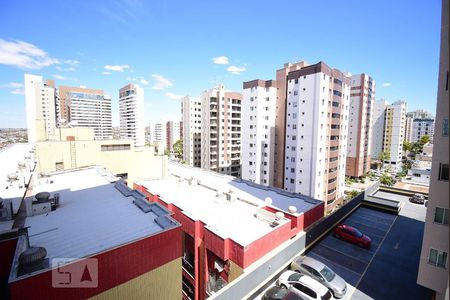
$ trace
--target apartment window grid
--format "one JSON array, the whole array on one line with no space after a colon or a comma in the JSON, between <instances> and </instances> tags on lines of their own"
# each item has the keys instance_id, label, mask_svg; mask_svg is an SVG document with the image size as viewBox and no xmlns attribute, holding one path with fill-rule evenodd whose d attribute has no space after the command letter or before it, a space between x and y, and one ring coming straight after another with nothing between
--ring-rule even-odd
<instances>
[{"instance_id":1,"label":"apartment window grid","mask_svg":"<svg viewBox=\"0 0 450 300\"><path fill-rule=\"evenodd\" d=\"M428 260L428 263L434 266L442 268L446 268L447 266L447 261L448 253L443 251L438 250L433 248L430 248Z\"/></svg>"},{"instance_id":2,"label":"apartment window grid","mask_svg":"<svg viewBox=\"0 0 450 300\"><path fill-rule=\"evenodd\" d=\"M448 225L449 211L449 209L445 208L436 207L435 209L434 222L435 223L446 225Z\"/></svg>"}]
</instances>

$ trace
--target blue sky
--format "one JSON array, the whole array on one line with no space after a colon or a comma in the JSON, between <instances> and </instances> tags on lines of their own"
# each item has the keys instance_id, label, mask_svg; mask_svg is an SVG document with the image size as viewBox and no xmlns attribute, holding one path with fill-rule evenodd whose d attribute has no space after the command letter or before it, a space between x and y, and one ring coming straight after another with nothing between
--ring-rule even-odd
<instances>
[{"instance_id":1,"label":"blue sky","mask_svg":"<svg viewBox=\"0 0 450 300\"><path fill-rule=\"evenodd\" d=\"M322 60L332 67L355 74L365 72L377 81L377 99L384 98L391 102L401 99L408 100L408 110L423 108L435 113L439 50L441 2L437 0L423 1L396 0L392 1L363 1L359 0L331 1L143 1L136 0L118 1L16 1L0 0L0 127L25 127L25 102L22 85L24 73L40 74L49 79L55 79L57 85L85 86L104 90L113 98L113 123L118 124L118 89L129 82L135 81L145 88L146 120L157 121L181 118L179 96L187 94L195 96L218 83L224 83L227 89L241 90L243 81L255 79L275 79L275 69L282 67L283 63L305 60L312 64Z\"/></svg>"}]
</instances>

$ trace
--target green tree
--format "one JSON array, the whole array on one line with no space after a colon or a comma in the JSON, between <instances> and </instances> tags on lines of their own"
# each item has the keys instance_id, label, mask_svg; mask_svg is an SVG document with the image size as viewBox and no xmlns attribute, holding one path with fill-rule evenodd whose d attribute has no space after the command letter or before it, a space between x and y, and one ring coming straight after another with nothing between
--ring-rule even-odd
<instances>
[{"instance_id":1,"label":"green tree","mask_svg":"<svg viewBox=\"0 0 450 300\"><path fill-rule=\"evenodd\" d=\"M380 165L385 165L384 164L384 161L389 159L390 157L390 153L386 151L384 151L380 153L378 159L380 160L380 164L379 163L378 167L379 169Z\"/></svg>"},{"instance_id":2,"label":"green tree","mask_svg":"<svg viewBox=\"0 0 450 300\"><path fill-rule=\"evenodd\" d=\"M430 142L430 137L426 135L422 136L420 140L420 144L422 145L422 151L423 149L423 145L424 145Z\"/></svg>"},{"instance_id":3,"label":"green tree","mask_svg":"<svg viewBox=\"0 0 450 300\"><path fill-rule=\"evenodd\" d=\"M164 151L164 155L167 156L171 155L170 154L170 150L169 149L165 149Z\"/></svg>"},{"instance_id":4,"label":"green tree","mask_svg":"<svg viewBox=\"0 0 450 300\"><path fill-rule=\"evenodd\" d=\"M391 186L395 183L393 182L392 178L387 174L385 173L384 172L380 178L380 183L384 185Z\"/></svg>"},{"instance_id":5,"label":"green tree","mask_svg":"<svg viewBox=\"0 0 450 300\"><path fill-rule=\"evenodd\" d=\"M175 155L178 158L182 158L183 156L183 144L182 140L179 140L174 143L173 147Z\"/></svg>"},{"instance_id":6,"label":"green tree","mask_svg":"<svg viewBox=\"0 0 450 300\"><path fill-rule=\"evenodd\" d=\"M412 144L410 142L406 141L404 141L403 144L403 150L404 152L411 151L412 147Z\"/></svg>"}]
</instances>

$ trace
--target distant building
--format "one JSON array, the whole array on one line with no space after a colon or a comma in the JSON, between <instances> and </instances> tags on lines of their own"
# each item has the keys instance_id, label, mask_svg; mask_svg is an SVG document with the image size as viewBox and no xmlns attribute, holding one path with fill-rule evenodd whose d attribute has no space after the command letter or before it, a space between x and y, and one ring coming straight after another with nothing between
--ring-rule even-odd
<instances>
[{"instance_id":1,"label":"distant building","mask_svg":"<svg viewBox=\"0 0 450 300\"><path fill-rule=\"evenodd\" d=\"M163 155L167 145L166 124L165 124L161 122L153 122L155 123L150 123L149 128L150 134L149 132L150 139L149 141L150 145L156 147L158 155Z\"/></svg>"},{"instance_id":2,"label":"distant building","mask_svg":"<svg viewBox=\"0 0 450 300\"><path fill-rule=\"evenodd\" d=\"M145 135L144 112L144 90L135 84L129 84L119 89L119 105L121 138L134 140L135 146L145 146Z\"/></svg>"},{"instance_id":3,"label":"distant building","mask_svg":"<svg viewBox=\"0 0 450 300\"><path fill-rule=\"evenodd\" d=\"M382 99L381 100L375 101L373 110L372 127L371 150L371 155L372 159L378 160L380 155L383 151L383 150L385 123L386 108L388 104L386 100Z\"/></svg>"},{"instance_id":4,"label":"distant building","mask_svg":"<svg viewBox=\"0 0 450 300\"><path fill-rule=\"evenodd\" d=\"M293 238L322 217L324 212L324 203L306 196L287 193L282 190L251 183L218 173L168 162L168 176L159 180L139 180L134 187L144 193L151 203L159 203L172 212L175 219L182 224L181 242L183 246L182 273L183 299L206 299L241 276L260 271L254 271L262 259L272 251Z\"/></svg>"},{"instance_id":5,"label":"distant building","mask_svg":"<svg viewBox=\"0 0 450 300\"><path fill-rule=\"evenodd\" d=\"M112 139L112 124L111 101L111 97L104 94L103 90L88 89L83 87L59 86L60 104L60 108L61 114L59 120L62 125L67 124L76 127L84 127L93 128L95 139L101 140L104 139Z\"/></svg>"},{"instance_id":6,"label":"distant building","mask_svg":"<svg viewBox=\"0 0 450 300\"><path fill-rule=\"evenodd\" d=\"M416 142L420 141L423 136L427 136L430 138L430 142L433 143L434 129L434 123L435 123L434 119L415 119L413 120L412 133L412 142Z\"/></svg>"},{"instance_id":7,"label":"distant building","mask_svg":"<svg viewBox=\"0 0 450 300\"><path fill-rule=\"evenodd\" d=\"M201 124L202 128L201 133L201 168L214 171L232 176L239 177L241 173L241 109L242 93L226 91L223 85L220 85L211 89L204 91L201 96L201 113L202 117Z\"/></svg>"},{"instance_id":8,"label":"distant building","mask_svg":"<svg viewBox=\"0 0 450 300\"><path fill-rule=\"evenodd\" d=\"M180 224L171 217L172 213L161 204L148 202L140 192L130 189L116 178L98 166L39 175L35 173L23 199L20 213L8 220L0 220L0 248L2 252L0 268L1 274L7 274L5 283L2 275L2 285L8 288L8 295L11 300L28 299L151 299L182 299L181 266L182 245L180 237L181 231Z\"/></svg>"},{"instance_id":9,"label":"distant building","mask_svg":"<svg viewBox=\"0 0 450 300\"><path fill-rule=\"evenodd\" d=\"M241 174L242 178L263 185L274 186L274 163L275 158L274 154L275 146L275 123L277 100L277 85L275 80L254 80L247 82L243 82L242 126L242 169Z\"/></svg>"},{"instance_id":10,"label":"distant building","mask_svg":"<svg viewBox=\"0 0 450 300\"><path fill-rule=\"evenodd\" d=\"M188 96L184 96L181 101L182 109L182 123L183 135L182 133L183 141L183 160L189 165L195 167L201 167L201 122L202 118L201 113L201 102L200 98Z\"/></svg>"},{"instance_id":11,"label":"distant building","mask_svg":"<svg viewBox=\"0 0 450 300\"><path fill-rule=\"evenodd\" d=\"M47 135L53 135L57 125L57 111L59 108L57 105L57 94L53 80L44 80L41 76L29 74L24 74L25 88L25 102L28 138L28 142L32 143L36 141L36 120L42 120L45 124L45 130Z\"/></svg>"},{"instance_id":12,"label":"distant building","mask_svg":"<svg viewBox=\"0 0 450 300\"><path fill-rule=\"evenodd\" d=\"M413 142L413 122L414 118L410 116L408 116L409 112L406 116L405 125L405 134L404 141L411 143Z\"/></svg>"},{"instance_id":13,"label":"distant building","mask_svg":"<svg viewBox=\"0 0 450 300\"><path fill-rule=\"evenodd\" d=\"M346 176L357 177L365 175L370 170L371 148L372 127L373 109L375 97L375 82L371 77L366 74L360 74L351 76L351 89L349 113L349 123L347 143Z\"/></svg>"},{"instance_id":14,"label":"distant building","mask_svg":"<svg viewBox=\"0 0 450 300\"><path fill-rule=\"evenodd\" d=\"M173 146L177 141L181 139L181 137L180 132L181 134L180 126L180 122L174 121L167 121L166 124L166 149L167 149L173 152Z\"/></svg>"},{"instance_id":15,"label":"distant building","mask_svg":"<svg viewBox=\"0 0 450 300\"><path fill-rule=\"evenodd\" d=\"M449 0L442 0L442 9L440 55L438 84L435 129L432 160L432 166L429 198L427 206L425 225L419 268L417 283L434 291L434 299L438 300L449 299L449 180L449 88L448 90L449 79Z\"/></svg>"},{"instance_id":16,"label":"distant building","mask_svg":"<svg viewBox=\"0 0 450 300\"><path fill-rule=\"evenodd\" d=\"M420 109L406 113L406 117L408 117L414 119L434 119L434 116L429 112L423 109Z\"/></svg>"},{"instance_id":17,"label":"distant building","mask_svg":"<svg viewBox=\"0 0 450 300\"><path fill-rule=\"evenodd\" d=\"M389 153L389 158L383 162L387 163L396 169L397 169L401 166L403 150L403 144L405 132L406 116L405 117L407 105L406 101L398 101L386 107L385 124L383 146L383 151Z\"/></svg>"}]
</instances>

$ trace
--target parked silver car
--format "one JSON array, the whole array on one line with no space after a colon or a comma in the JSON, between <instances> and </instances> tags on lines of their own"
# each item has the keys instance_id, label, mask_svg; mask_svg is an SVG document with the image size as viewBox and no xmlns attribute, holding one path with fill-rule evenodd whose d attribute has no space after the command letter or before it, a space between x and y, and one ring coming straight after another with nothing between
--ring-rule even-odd
<instances>
[{"instance_id":1,"label":"parked silver car","mask_svg":"<svg viewBox=\"0 0 450 300\"><path fill-rule=\"evenodd\" d=\"M310 276L318 281L328 288L333 294L335 298L342 298L345 294L347 290L347 285L344 279L343 279L333 271L324 264L310 257L302 256L297 256L291 264L290 269Z\"/></svg>"}]
</instances>

